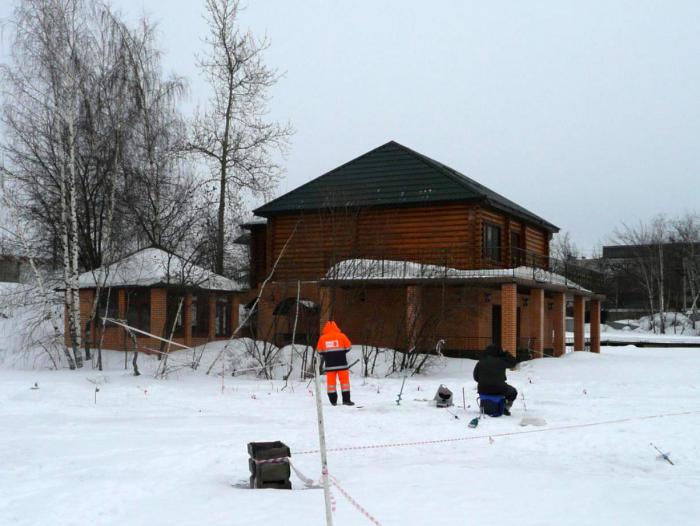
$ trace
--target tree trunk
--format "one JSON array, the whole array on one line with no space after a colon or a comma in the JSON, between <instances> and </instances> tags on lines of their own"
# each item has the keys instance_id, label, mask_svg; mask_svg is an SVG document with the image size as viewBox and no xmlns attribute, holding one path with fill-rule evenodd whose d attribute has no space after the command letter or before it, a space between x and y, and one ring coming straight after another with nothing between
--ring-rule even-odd
<instances>
[{"instance_id":1,"label":"tree trunk","mask_svg":"<svg viewBox=\"0 0 700 526\"><path fill-rule=\"evenodd\" d=\"M78 278L79 274L78 261L78 247L77 214L75 178L75 133L73 120L71 117L68 122L69 140L69 171L70 175L69 182L70 212L70 231L71 238L69 243L71 252L70 271L71 275L72 301L72 311L73 324L77 329L73 343L73 349L75 357L76 365L80 369L83 365L83 359L81 349L81 334L79 285Z\"/></svg>"},{"instance_id":2,"label":"tree trunk","mask_svg":"<svg viewBox=\"0 0 700 526\"><path fill-rule=\"evenodd\" d=\"M226 183L227 168L225 159L221 161L220 178L220 183L219 202L217 222L217 239L215 268L215 272L218 274L223 275L224 269L224 251L225 229Z\"/></svg>"},{"instance_id":3,"label":"tree trunk","mask_svg":"<svg viewBox=\"0 0 700 526\"><path fill-rule=\"evenodd\" d=\"M65 177L65 167L60 159L59 175L60 183L61 211L61 239L63 251L64 311L68 317L68 326L71 343L74 349L75 339L75 321L73 315L72 302L73 291L70 280L70 255L68 241L68 232L67 193ZM64 346L64 351L71 370L76 368L74 356L69 349L68 346Z\"/></svg>"},{"instance_id":4,"label":"tree trunk","mask_svg":"<svg viewBox=\"0 0 700 526\"><path fill-rule=\"evenodd\" d=\"M658 278L659 309L661 329L660 327L661 334L665 334L665 291L664 270L664 266L663 243L659 241L658 246L659 269Z\"/></svg>"}]
</instances>

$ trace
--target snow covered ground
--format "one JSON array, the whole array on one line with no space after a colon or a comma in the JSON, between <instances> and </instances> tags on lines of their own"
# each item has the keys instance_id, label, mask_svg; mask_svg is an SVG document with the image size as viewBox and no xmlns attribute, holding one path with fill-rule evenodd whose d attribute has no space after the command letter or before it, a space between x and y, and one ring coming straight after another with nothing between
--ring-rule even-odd
<instances>
[{"instance_id":1,"label":"snow covered ground","mask_svg":"<svg viewBox=\"0 0 700 526\"><path fill-rule=\"evenodd\" d=\"M354 399L363 408L331 407L323 397L329 448L464 437L468 439L445 443L329 452L329 469L343 487L383 525L480 524L543 525L696 524L700 508L700 352L696 349L641 349L626 347L527 362L508 376L524 396L515 403L512 417L486 418L473 430L466 425L476 414L471 360L451 360L442 368L407 381L401 406L395 404L401 378L351 378ZM110 353L106 372L94 371L0 370L0 525L252 525L256 524L323 525L323 491L306 488L295 478L293 491L247 489L247 441L283 440L292 448L294 464L310 478L319 476L319 457L293 453L318 448L314 398L303 381L282 390L284 381L226 377L223 392L221 378L187 370L156 381L146 357L141 358L142 377L123 370L123 357ZM460 405L464 386L469 409L451 408L458 418L427 403L441 382L452 388ZM337 525L358 525L370 523L335 490ZM519 427L519 420L526 414L545 418L545 427ZM674 465L658 460L650 442L670 452ZM628 418L625 422L565 429L556 428ZM639 417L694 410L691 414L649 419Z\"/></svg>"}]
</instances>

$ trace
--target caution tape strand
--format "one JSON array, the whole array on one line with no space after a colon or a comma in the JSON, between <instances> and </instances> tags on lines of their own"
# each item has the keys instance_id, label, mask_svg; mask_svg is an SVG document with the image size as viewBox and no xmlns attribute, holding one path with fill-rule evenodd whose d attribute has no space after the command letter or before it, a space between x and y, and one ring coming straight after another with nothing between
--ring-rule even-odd
<instances>
[{"instance_id":1,"label":"caution tape strand","mask_svg":"<svg viewBox=\"0 0 700 526\"><path fill-rule=\"evenodd\" d=\"M329 480L348 501L354 507L366 518L372 523L377 526L381 526L380 522L374 517L361 505L345 490L340 486L336 478L329 474Z\"/></svg>"},{"instance_id":2,"label":"caution tape strand","mask_svg":"<svg viewBox=\"0 0 700 526\"><path fill-rule=\"evenodd\" d=\"M529 434L576 429L629 422L668 417L681 416L693 414L699 414L700 410L689 411L634 417L588 423L537 429L481 435L473 435L440 439L406 442L362 445L331 448L327 448L327 452L337 452L398 447L417 446L464 441L482 439L492 437L499 437L523 435ZM295 455L299 455L314 454L319 452L319 449L294 452Z\"/></svg>"}]
</instances>

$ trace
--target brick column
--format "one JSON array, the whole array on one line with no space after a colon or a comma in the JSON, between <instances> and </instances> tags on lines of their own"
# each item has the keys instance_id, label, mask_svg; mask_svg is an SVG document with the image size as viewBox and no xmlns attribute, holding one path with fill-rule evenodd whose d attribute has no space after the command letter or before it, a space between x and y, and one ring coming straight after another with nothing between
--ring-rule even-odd
<instances>
[{"instance_id":1,"label":"brick column","mask_svg":"<svg viewBox=\"0 0 700 526\"><path fill-rule=\"evenodd\" d=\"M565 292L553 292L553 299L552 317L553 327L553 346L554 356L560 356L565 353L566 345L565 336L566 304Z\"/></svg>"},{"instance_id":2,"label":"brick column","mask_svg":"<svg viewBox=\"0 0 700 526\"><path fill-rule=\"evenodd\" d=\"M150 291L150 328L149 332L157 336L163 337L163 333L166 321L167 305L167 294L165 289L159 288L152 288Z\"/></svg>"},{"instance_id":3,"label":"brick column","mask_svg":"<svg viewBox=\"0 0 700 526\"><path fill-rule=\"evenodd\" d=\"M79 291L79 305L81 340L84 347L89 347L90 343L86 341L87 325L88 322L92 313L95 295L95 291L91 289L83 289ZM90 322L90 330L91 338L94 338L94 320Z\"/></svg>"},{"instance_id":4,"label":"brick column","mask_svg":"<svg viewBox=\"0 0 700 526\"><path fill-rule=\"evenodd\" d=\"M590 301L590 340L591 352L600 353L600 345L601 337L600 333L601 329L600 324L601 321L600 300L594 299Z\"/></svg>"},{"instance_id":5,"label":"brick column","mask_svg":"<svg viewBox=\"0 0 700 526\"><path fill-rule=\"evenodd\" d=\"M216 318L216 294L210 294L207 296L208 300L208 310L209 314L208 325L208 340L212 340L215 338Z\"/></svg>"},{"instance_id":6,"label":"brick column","mask_svg":"<svg viewBox=\"0 0 700 526\"><path fill-rule=\"evenodd\" d=\"M183 326L184 344L187 346L192 346L192 292L186 292L183 304Z\"/></svg>"},{"instance_id":7,"label":"brick column","mask_svg":"<svg viewBox=\"0 0 700 526\"><path fill-rule=\"evenodd\" d=\"M125 289L118 289L117 293L118 295L118 318L122 320L126 320L127 316L127 295ZM121 336L121 349L126 350L127 335L125 330L121 329L120 328L119 333Z\"/></svg>"},{"instance_id":8,"label":"brick column","mask_svg":"<svg viewBox=\"0 0 700 526\"><path fill-rule=\"evenodd\" d=\"M584 351L585 349L584 327L585 323L585 300L583 296L575 295L574 298L574 351Z\"/></svg>"},{"instance_id":9,"label":"brick column","mask_svg":"<svg viewBox=\"0 0 700 526\"><path fill-rule=\"evenodd\" d=\"M230 318L231 336L234 332L238 328L239 320L239 311L240 299L237 294L232 294L230 297L230 303L231 309Z\"/></svg>"},{"instance_id":10,"label":"brick column","mask_svg":"<svg viewBox=\"0 0 700 526\"><path fill-rule=\"evenodd\" d=\"M530 335L534 340L533 350L535 359L543 357L544 341L544 289L533 288L530 292L530 324L531 328Z\"/></svg>"},{"instance_id":11,"label":"brick column","mask_svg":"<svg viewBox=\"0 0 700 526\"><path fill-rule=\"evenodd\" d=\"M322 286L319 289L319 301L320 313L319 317L320 323L320 332L323 328L326 322L330 321L331 311L331 291L328 287Z\"/></svg>"},{"instance_id":12,"label":"brick column","mask_svg":"<svg viewBox=\"0 0 700 526\"><path fill-rule=\"evenodd\" d=\"M124 320L126 319L126 291L123 289L119 289L116 291L112 291L112 294L117 293L117 306L118 310L117 315L118 318Z\"/></svg>"},{"instance_id":13,"label":"brick column","mask_svg":"<svg viewBox=\"0 0 700 526\"><path fill-rule=\"evenodd\" d=\"M502 315L501 338L502 346L504 350L514 356L516 355L517 345L517 285L513 283L501 284L501 309Z\"/></svg>"},{"instance_id":14,"label":"brick column","mask_svg":"<svg viewBox=\"0 0 700 526\"><path fill-rule=\"evenodd\" d=\"M418 340L421 322L420 317L422 295L421 288L415 285L406 286L406 310L405 314L407 350L410 350L418 345Z\"/></svg>"}]
</instances>

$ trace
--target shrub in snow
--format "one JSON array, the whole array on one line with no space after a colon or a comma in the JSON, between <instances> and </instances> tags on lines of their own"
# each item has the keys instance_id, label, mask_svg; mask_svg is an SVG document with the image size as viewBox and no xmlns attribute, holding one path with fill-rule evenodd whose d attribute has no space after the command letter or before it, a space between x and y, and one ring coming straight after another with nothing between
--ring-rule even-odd
<instances>
[{"instance_id":1,"label":"shrub in snow","mask_svg":"<svg viewBox=\"0 0 700 526\"><path fill-rule=\"evenodd\" d=\"M690 317L683 313L677 312L666 312L663 316L659 313L649 316L645 316L639 319L639 328L644 331L660 332L663 325L665 334L673 334L696 335L700 334L700 327L696 328L697 323L694 324Z\"/></svg>"}]
</instances>

